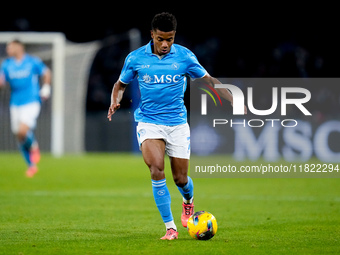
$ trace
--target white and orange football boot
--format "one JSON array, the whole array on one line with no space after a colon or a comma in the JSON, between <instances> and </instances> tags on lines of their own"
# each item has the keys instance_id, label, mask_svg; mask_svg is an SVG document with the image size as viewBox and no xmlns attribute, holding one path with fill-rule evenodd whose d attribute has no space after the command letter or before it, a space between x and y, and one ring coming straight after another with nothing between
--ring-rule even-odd
<instances>
[{"instance_id":1,"label":"white and orange football boot","mask_svg":"<svg viewBox=\"0 0 340 255\"><path fill-rule=\"evenodd\" d=\"M194 204L193 202L188 204L183 202L182 205L183 209L182 210L181 220L183 227L187 228L187 224L188 220L194 213Z\"/></svg>"},{"instance_id":2,"label":"white and orange football boot","mask_svg":"<svg viewBox=\"0 0 340 255\"><path fill-rule=\"evenodd\" d=\"M35 164L37 164L40 160L41 155L40 154L40 150L38 144L36 144L32 146L29 153L30 157L30 160Z\"/></svg>"},{"instance_id":3,"label":"white and orange football boot","mask_svg":"<svg viewBox=\"0 0 340 255\"><path fill-rule=\"evenodd\" d=\"M31 165L26 172L26 176L30 178L32 178L38 171L38 169L36 165Z\"/></svg>"},{"instance_id":4,"label":"white and orange football boot","mask_svg":"<svg viewBox=\"0 0 340 255\"><path fill-rule=\"evenodd\" d=\"M178 233L175 229L171 228L169 229L167 229L165 236L164 236L161 238L159 239L164 240L171 240L178 239Z\"/></svg>"}]
</instances>

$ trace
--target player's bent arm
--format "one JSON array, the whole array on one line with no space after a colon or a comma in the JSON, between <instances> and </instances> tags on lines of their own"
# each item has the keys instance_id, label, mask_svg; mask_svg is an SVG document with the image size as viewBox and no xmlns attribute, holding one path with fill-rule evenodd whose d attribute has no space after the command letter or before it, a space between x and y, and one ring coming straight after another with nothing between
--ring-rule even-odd
<instances>
[{"instance_id":1,"label":"player's bent arm","mask_svg":"<svg viewBox=\"0 0 340 255\"><path fill-rule=\"evenodd\" d=\"M51 70L49 69L47 69L44 74L43 77L43 83L46 84L51 84L51 75L52 77L51 72Z\"/></svg>"},{"instance_id":2,"label":"player's bent arm","mask_svg":"<svg viewBox=\"0 0 340 255\"><path fill-rule=\"evenodd\" d=\"M233 105L233 97L229 90L221 88L216 88L216 90L220 96L229 101L230 101L231 105ZM214 84L222 84L219 80L211 76L207 73L203 78L210 86L214 88ZM247 108L248 107L244 106L244 112L246 115L247 111Z\"/></svg>"},{"instance_id":3,"label":"player's bent arm","mask_svg":"<svg viewBox=\"0 0 340 255\"><path fill-rule=\"evenodd\" d=\"M111 117L120 107L120 103L122 99L125 89L127 85L119 80L116 80L118 81L114 84L111 95L111 104L109 108L107 117L111 122Z\"/></svg>"},{"instance_id":4,"label":"player's bent arm","mask_svg":"<svg viewBox=\"0 0 340 255\"><path fill-rule=\"evenodd\" d=\"M4 87L5 87L5 83L4 79L0 76L0 89Z\"/></svg>"},{"instance_id":5,"label":"player's bent arm","mask_svg":"<svg viewBox=\"0 0 340 255\"><path fill-rule=\"evenodd\" d=\"M40 96L43 100L47 100L50 97L51 93L51 73L50 69L46 69L42 77L42 82L43 84L40 91Z\"/></svg>"},{"instance_id":6,"label":"player's bent arm","mask_svg":"<svg viewBox=\"0 0 340 255\"><path fill-rule=\"evenodd\" d=\"M220 88L216 88L216 90L220 96L221 96L225 99L231 102L231 105L233 102L233 97L231 93L226 89ZM203 78L208 84L210 86L214 88L214 84L222 84L219 80L211 76L207 73Z\"/></svg>"},{"instance_id":7,"label":"player's bent arm","mask_svg":"<svg viewBox=\"0 0 340 255\"><path fill-rule=\"evenodd\" d=\"M6 84L6 80L4 75L0 72L0 89L4 87Z\"/></svg>"}]
</instances>

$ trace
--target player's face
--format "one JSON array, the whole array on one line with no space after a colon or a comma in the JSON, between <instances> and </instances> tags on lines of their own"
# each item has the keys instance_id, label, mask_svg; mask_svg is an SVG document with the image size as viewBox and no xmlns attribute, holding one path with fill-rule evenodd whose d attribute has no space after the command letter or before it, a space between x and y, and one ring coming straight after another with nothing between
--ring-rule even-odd
<instances>
[{"instance_id":1,"label":"player's face","mask_svg":"<svg viewBox=\"0 0 340 255\"><path fill-rule=\"evenodd\" d=\"M164 55L170 52L171 47L174 42L175 35L176 31L164 32L157 29L151 31L151 36L153 40L154 46L153 53L154 53L161 56L162 55Z\"/></svg>"},{"instance_id":2,"label":"player's face","mask_svg":"<svg viewBox=\"0 0 340 255\"><path fill-rule=\"evenodd\" d=\"M7 45L6 49L8 56L12 57L17 55L18 53L22 51L22 46L19 44L12 42Z\"/></svg>"},{"instance_id":3,"label":"player's face","mask_svg":"<svg viewBox=\"0 0 340 255\"><path fill-rule=\"evenodd\" d=\"M9 43L6 48L6 51L8 55L9 56L11 57L15 55L16 47L15 47L16 45L12 43Z\"/></svg>"}]
</instances>

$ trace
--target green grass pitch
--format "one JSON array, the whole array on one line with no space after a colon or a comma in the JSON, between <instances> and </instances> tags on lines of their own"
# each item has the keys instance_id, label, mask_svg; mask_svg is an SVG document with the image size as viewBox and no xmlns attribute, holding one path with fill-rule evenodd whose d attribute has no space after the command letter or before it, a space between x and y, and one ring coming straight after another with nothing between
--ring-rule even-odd
<instances>
[{"instance_id":1,"label":"green grass pitch","mask_svg":"<svg viewBox=\"0 0 340 255\"><path fill-rule=\"evenodd\" d=\"M19 153L1 153L0 158L0 254L147 254L340 254L340 179L275 178L211 179L195 178L195 210L207 210L216 216L218 224L217 235L208 241L199 241L192 239L180 223L181 205L181 196L171 178L168 159L166 159L166 170L167 182L172 198L172 208L176 224L179 229L179 239L171 241L158 240L165 232L165 227L154 203L149 173L140 155L124 154L87 154L83 156L67 156L57 159L43 153L39 166L40 171L33 179L25 178L25 166Z\"/></svg>"}]
</instances>

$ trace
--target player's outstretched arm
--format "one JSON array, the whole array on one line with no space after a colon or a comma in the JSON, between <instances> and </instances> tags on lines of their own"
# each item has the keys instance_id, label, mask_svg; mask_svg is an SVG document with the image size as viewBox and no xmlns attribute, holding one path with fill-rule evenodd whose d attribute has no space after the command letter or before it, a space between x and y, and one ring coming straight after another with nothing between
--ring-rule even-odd
<instances>
[{"instance_id":1,"label":"player's outstretched arm","mask_svg":"<svg viewBox=\"0 0 340 255\"><path fill-rule=\"evenodd\" d=\"M233 97L229 90L221 88L216 88L216 90L220 96L227 100L233 105ZM214 87L214 84L222 84L219 80L211 76L207 73L203 78L210 86ZM245 106L244 106L244 112L246 115L247 111L247 107Z\"/></svg>"},{"instance_id":2,"label":"player's outstretched arm","mask_svg":"<svg viewBox=\"0 0 340 255\"><path fill-rule=\"evenodd\" d=\"M111 122L111 118L114 113L120 108L120 101L122 100L123 94L127 85L127 84L122 83L119 79L114 85L113 88L111 95L111 104L109 108L107 117Z\"/></svg>"}]
</instances>

